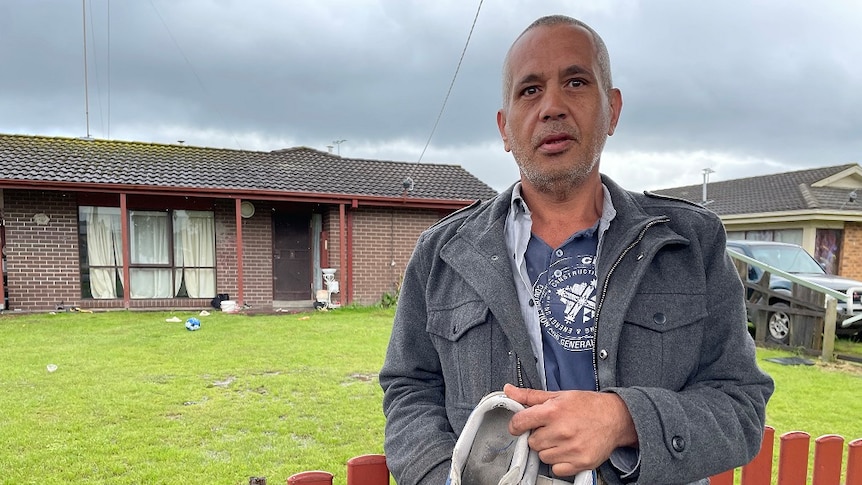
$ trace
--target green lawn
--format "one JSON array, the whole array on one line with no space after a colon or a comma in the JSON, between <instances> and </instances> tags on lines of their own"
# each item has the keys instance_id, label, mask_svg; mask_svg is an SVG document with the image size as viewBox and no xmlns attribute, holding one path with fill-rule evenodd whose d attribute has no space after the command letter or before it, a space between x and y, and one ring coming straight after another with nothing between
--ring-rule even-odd
<instances>
[{"instance_id":1,"label":"green lawn","mask_svg":"<svg viewBox=\"0 0 862 485\"><path fill-rule=\"evenodd\" d=\"M288 476L303 470L322 469L334 473L336 483L345 483L345 461L356 455L382 452L381 391L375 376L383 361L393 311L367 308L312 313L249 316L214 313L201 319L203 328L195 332L186 331L182 324L164 321L174 313L160 312L61 313L54 315L0 315L0 482L20 484L138 484L143 483L246 484L250 476L266 476L269 483L284 483ZM777 391L768 408L768 421L779 433L802 429L816 436L834 432L851 439L862 437L859 366L785 366L762 361L762 366L777 379ZM760 350L761 358L789 355L775 351ZM196 314L179 312L175 314L183 320ZM58 367L49 373L49 363Z\"/></svg>"}]
</instances>

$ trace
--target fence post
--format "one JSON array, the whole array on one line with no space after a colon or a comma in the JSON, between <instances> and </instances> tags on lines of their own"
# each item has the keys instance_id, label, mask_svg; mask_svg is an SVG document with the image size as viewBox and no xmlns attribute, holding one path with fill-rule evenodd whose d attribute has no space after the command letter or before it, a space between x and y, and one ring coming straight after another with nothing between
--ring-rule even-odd
<instances>
[{"instance_id":1,"label":"fence post","mask_svg":"<svg viewBox=\"0 0 862 485\"><path fill-rule=\"evenodd\" d=\"M287 479L287 485L333 485L333 474L323 471L307 471L294 474Z\"/></svg>"},{"instance_id":2,"label":"fence post","mask_svg":"<svg viewBox=\"0 0 862 485\"><path fill-rule=\"evenodd\" d=\"M379 454L370 454L354 457L347 461L347 485L389 485L390 481L390 474L386 462L385 455Z\"/></svg>"},{"instance_id":3,"label":"fence post","mask_svg":"<svg viewBox=\"0 0 862 485\"><path fill-rule=\"evenodd\" d=\"M808 465L808 456L810 437L808 433L797 431L783 433L780 438L780 445L778 471L778 485L806 485L807 481Z\"/></svg>"},{"instance_id":4,"label":"fence post","mask_svg":"<svg viewBox=\"0 0 862 485\"><path fill-rule=\"evenodd\" d=\"M846 475L846 485L862 485L862 438L849 442L848 451Z\"/></svg>"},{"instance_id":5,"label":"fence post","mask_svg":"<svg viewBox=\"0 0 862 485\"><path fill-rule=\"evenodd\" d=\"M741 485L763 485L772 483L772 468L775 432L774 428L770 426L765 426L760 452L756 456L752 461L742 467L741 480Z\"/></svg>"},{"instance_id":6,"label":"fence post","mask_svg":"<svg viewBox=\"0 0 862 485\"><path fill-rule=\"evenodd\" d=\"M827 295L826 300L826 311L824 323L823 339L822 346L821 359L825 361L830 362L834 360L834 347L836 331L837 311L837 299Z\"/></svg>"},{"instance_id":7,"label":"fence post","mask_svg":"<svg viewBox=\"0 0 862 485\"><path fill-rule=\"evenodd\" d=\"M818 437L815 441L815 448L813 474L813 485L839 485L840 481L844 439L842 436L832 434Z\"/></svg>"}]
</instances>

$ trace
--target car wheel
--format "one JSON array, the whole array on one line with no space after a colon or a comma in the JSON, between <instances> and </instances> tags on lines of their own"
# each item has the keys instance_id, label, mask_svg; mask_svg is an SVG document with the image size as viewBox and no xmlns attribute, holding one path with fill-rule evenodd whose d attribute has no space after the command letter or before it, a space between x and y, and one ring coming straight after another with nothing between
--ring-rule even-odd
<instances>
[{"instance_id":1,"label":"car wheel","mask_svg":"<svg viewBox=\"0 0 862 485\"><path fill-rule=\"evenodd\" d=\"M790 315L782 309L789 309L788 305L784 303L777 303L772 306L778 310L771 313L768 320L768 325L767 340L771 342L787 345L789 342L789 330L791 319Z\"/></svg>"}]
</instances>

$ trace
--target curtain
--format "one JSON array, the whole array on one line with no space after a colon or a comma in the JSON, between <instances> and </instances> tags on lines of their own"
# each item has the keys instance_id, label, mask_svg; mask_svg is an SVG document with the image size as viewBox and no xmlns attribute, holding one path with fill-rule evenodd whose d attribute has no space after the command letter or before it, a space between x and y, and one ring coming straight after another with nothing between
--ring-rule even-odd
<instances>
[{"instance_id":1,"label":"curtain","mask_svg":"<svg viewBox=\"0 0 862 485\"><path fill-rule=\"evenodd\" d=\"M188 297L193 298L209 298L215 296L215 276L214 272L215 260L214 242L215 238L213 213L201 211L175 211L173 219L174 223L174 263L175 267L174 294L177 295L184 281Z\"/></svg>"},{"instance_id":2,"label":"curtain","mask_svg":"<svg viewBox=\"0 0 862 485\"><path fill-rule=\"evenodd\" d=\"M82 221L86 221L87 255L89 268L89 277L91 294L94 299L110 299L117 298L116 285L117 279L122 282L122 250L119 217L119 212L118 208L90 207L80 207L80 217Z\"/></svg>"},{"instance_id":3,"label":"curtain","mask_svg":"<svg viewBox=\"0 0 862 485\"><path fill-rule=\"evenodd\" d=\"M131 263L138 265L170 265L167 212L132 211L130 217ZM173 298L173 289L171 283L171 270L167 268L135 268L130 271L130 297L135 298Z\"/></svg>"}]
</instances>

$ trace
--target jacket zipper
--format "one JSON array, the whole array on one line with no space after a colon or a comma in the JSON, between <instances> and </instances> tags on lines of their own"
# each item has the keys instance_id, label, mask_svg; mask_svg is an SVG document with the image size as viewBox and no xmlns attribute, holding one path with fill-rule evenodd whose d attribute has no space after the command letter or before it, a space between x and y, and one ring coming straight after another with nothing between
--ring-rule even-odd
<instances>
[{"instance_id":1,"label":"jacket zipper","mask_svg":"<svg viewBox=\"0 0 862 485\"><path fill-rule=\"evenodd\" d=\"M593 347L594 351L593 358L594 376L597 390L599 389L597 336L599 328L599 318L601 309L608 290L608 287L611 276L627 254L630 251L641 242L647 232L651 227L660 223L665 223L671 220L667 217L663 217L649 222L641 231L636 239L630 245L626 247L611 267L606 278L597 304L596 313L596 321L595 330L593 333Z\"/></svg>"},{"instance_id":2,"label":"jacket zipper","mask_svg":"<svg viewBox=\"0 0 862 485\"><path fill-rule=\"evenodd\" d=\"M520 388L525 388L524 384L522 372L522 366L520 358L519 358L516 353L515 358L516 356L516 370L517 382L518 380L517 386Z\"/></svg>"}]
</instances>

